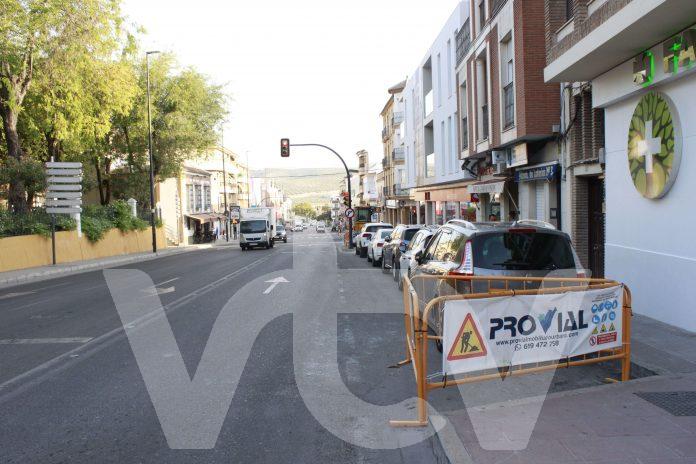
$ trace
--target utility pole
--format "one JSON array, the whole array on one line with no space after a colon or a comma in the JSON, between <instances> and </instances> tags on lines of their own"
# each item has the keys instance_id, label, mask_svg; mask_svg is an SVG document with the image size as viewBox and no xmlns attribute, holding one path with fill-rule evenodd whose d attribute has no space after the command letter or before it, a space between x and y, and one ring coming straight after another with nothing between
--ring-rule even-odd
<instances>
[{"instance_id":1,"label":"utility pole","mask_svg":"<svg viewBox=\"0 0 696 464\"><path fill-rule=\"evenodd\" d=\"M156 210L155 205L154 169L154 162L152 136L151 114L150 91L150 83L149 58L151 54L158 54L160 51L148 51L146 54L146 70L147 92L147 106L148 128L149 165L150 191L151 218L150 219L152 235L152 245L153 253L157 252L156 230L155 219Z\"/></svg>"}]
</instances>

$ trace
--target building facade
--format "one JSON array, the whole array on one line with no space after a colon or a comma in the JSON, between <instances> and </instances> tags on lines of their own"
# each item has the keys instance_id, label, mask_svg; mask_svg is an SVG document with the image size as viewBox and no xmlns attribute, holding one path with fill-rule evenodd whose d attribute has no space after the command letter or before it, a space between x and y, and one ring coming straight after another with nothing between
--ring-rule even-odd
<instances>
[{"instance_id":1,"label":"building facade","mask_svg":"<svg viewBox=\"0 0 696 464\"><path fill-rule=\"evenodd\" d=\"M544 0L473 0L469 6L469 13L456 38L456 79L458 102L459 152L464 168L478 179L467 187L476 205L476 221L505 221L519 218L542 220L561 227L561 180L557 133L560 127L560 85L544 83L545 43Z\"/></svg>"},{"instance_id":2,"label":"building facade","mask_svg":"<svg viewBox=\"0 0 696 464\"><path fill-rule=\"evenodd\" d=\"M696 243L692 238L693 218L682 210L696 194L696 184L690 181L690 176L696 173L696 166L691 155L696 149L696 123L693 96L696 92L696 3L691 0L576 0L569 2L546 0L546 12L548 54L544 77L550 82L591 82L591 94L585 94L587 106L581 107L584 114L598 113L603 122L603 135L592 136L597 140L590 153L598 151L597 162L604 165L604 201L597 200L599 208L606 213L604 267L607 277L625 282L633 292L633 310L691 331L696 331L696 320L691 313L690 300L687 293L696 271ZM583 147L588 144L589 132L583 131ZM587 164L589 170L594 162L590 159Z\"/></svg>"},{"instance_id":3,"label":"building facade","mask_svg":"<svg viewBox=\"0 0 696 464\"><path fill-rule=\"evenodd\" d=\"M401 188L411 189L411 197L418 203L414 210L416 222L428 224L441 224L450 219L462 217L462 213L468 211L470 198L466 186L473 176L461 167L458 147L458 118L457 89L455 68L456 38L459 31L468 19L470 12L468 2L460 2L454 10L416 70L407 80L403 93L404 132L403 139L405 166L405 182Z\"/></svg>"},{"instance_id":4,"label":"building facade","mask_svg":"<svg viewBox=\"0 0 696 464\"><path fill-rule=\"evenodd\" d=\"M390 95L380 115L383 122L382 140L383 144L383 157L382 161L383 179L382 194L383 220L393 224L406 223L414 223L416 219L416 203L411 197L411 190L405 187L407 180L407 174L405 160L405 145L404 141L405 131L404 96L403 92L407 81L403 81L387 89Z\"/></svg>"}]
</instances>

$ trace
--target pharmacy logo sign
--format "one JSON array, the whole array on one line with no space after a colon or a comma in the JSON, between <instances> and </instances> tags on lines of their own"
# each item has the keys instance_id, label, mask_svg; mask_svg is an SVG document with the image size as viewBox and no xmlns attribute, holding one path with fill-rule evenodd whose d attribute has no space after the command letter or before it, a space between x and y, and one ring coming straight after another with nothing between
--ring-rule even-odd
<instances>
[{"instance_id":1,"label":"pharmacy logo sign","mask_svg":"<svg viewBox=\"0 0 696 464\"><path fill-rule=\"evenodd\" d=\"M631 177L635 187L642 196L649 199L658 199L664 197L675 182L681 159L681 133L676 109L667 96L658 92L650 92L643 96L636 107L630 125L628 140L628 160Z\"/></svg>"}]
</instances>

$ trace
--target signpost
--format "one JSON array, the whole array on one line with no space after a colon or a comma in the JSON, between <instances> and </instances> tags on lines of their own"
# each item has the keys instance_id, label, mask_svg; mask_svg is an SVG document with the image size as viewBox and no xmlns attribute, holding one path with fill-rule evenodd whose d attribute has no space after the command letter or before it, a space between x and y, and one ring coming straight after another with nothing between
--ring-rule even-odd
<instances>
[{"instance_id":1,"label":"signpost","mask_svg":"<svg viewBox=\"0 0 696 464\"><path fill-rule=\"evenodd\" d=\"M81 210L82 184L82 163L78 162L47 162L45 165L48 185L46 196L46 212L51 215L52 259L53 266L56 262L55 221L55 214L63 214L76 215L78 227L78 235L81 231L80 216Z\"/></svg>"},{"instance_id":2,"label":"signpost","mask_svg":"<svg viewBox=\"0 0 696 464\"><path fill-rule=\"evenodd\" d=\"M347 210L346 208L345 214L346 218L350 219L354 218L355 214L355 212L352 208L348 208Z\"/></svg>"}]
</instances>

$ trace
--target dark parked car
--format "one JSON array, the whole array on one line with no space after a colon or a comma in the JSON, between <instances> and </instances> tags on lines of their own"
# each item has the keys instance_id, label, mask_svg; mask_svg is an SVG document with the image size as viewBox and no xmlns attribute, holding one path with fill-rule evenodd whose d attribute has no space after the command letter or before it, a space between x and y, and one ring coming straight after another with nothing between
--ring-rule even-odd
<instances>
[{"instance_id":1,"label":"dark parked car","mask_svg":"<svg viewBox=\"0 0 696 464\"><path fill-rule=\"evenodd\" d=\"M386 240L382 253L382 268L386 273L386 270L391 269L392 276L395 281L399 280L400 273L399 269L400 265L400 257L402 253L406 251L407 247L414 235L420 230L426 226L422 225L402 225L397 226L392 233Z\"/></svg>"},{"instance_id":2,"label":"dark parked car","mask_svg":"<svg viewBox=\"0 0 696 464\"><path fill-rule=\"evenodd\" d=\"M557 230L552 225L537 221L520 221L513 223L473 223L454 219L445 224L434 236L426 249L414 256L418 263L414 275L457 276L465 275L488 276L543 277L553 273L553 277L576 277L585 275L567 234ZM425 302L438 296L465 293L469 291L484 292L488 290L485 281L474 284L452 280L427 281L422 298ZM442 335L442 307L428 315L428 324L437 335ZM523 283L511 283L511 288L518 284L521 288Z\"/></svg>"}]
</instances>

